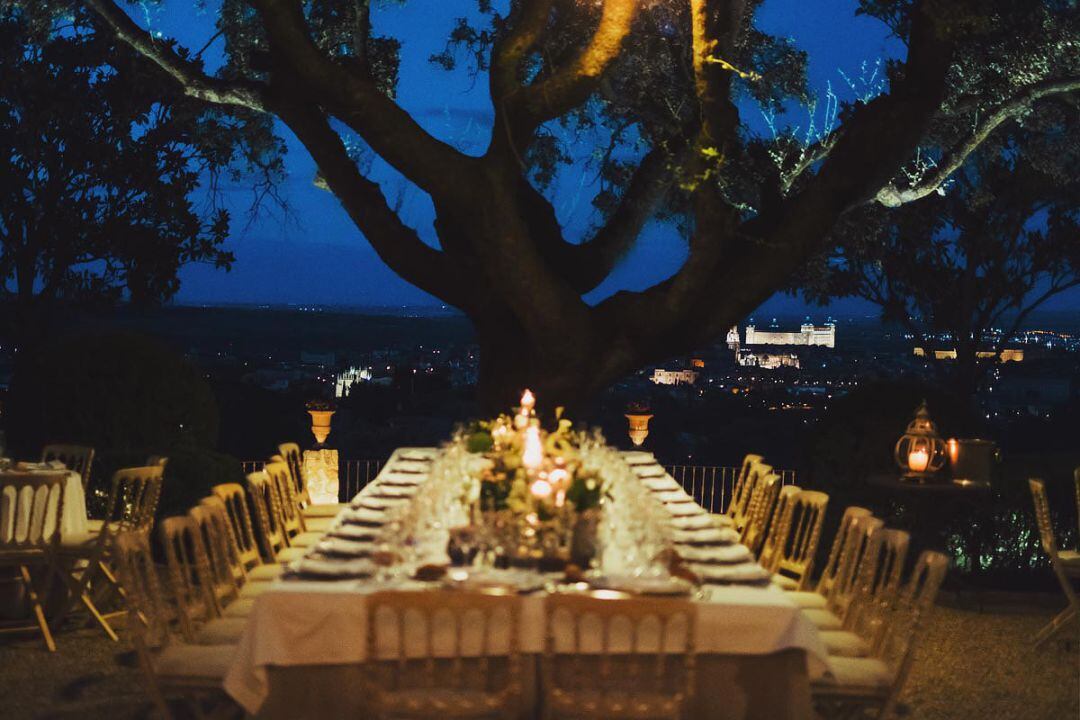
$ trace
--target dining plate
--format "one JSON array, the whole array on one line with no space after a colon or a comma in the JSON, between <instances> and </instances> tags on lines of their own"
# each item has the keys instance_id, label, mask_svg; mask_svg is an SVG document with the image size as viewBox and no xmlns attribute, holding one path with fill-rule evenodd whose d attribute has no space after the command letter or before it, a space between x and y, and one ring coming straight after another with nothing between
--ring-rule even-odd
<instances>
[{"instance_id":1,"label":"dining plate","mask_svg":"<svg viewBox=\"0 0 1080 720\"><path fill-rule=\"evenodd\" d=\"M708 517L708 513L700 506L693 502L680 502L682 503L665 504L665 507L672 516L674 518L695 517L702 516Z\"/></svg>"},{"instance_id":2,"label":"dining plate","mask_svg":"<svg viewBox=\"0 0 1080 720\"><path fill-rule=\"evenodd\" d=\"M337 537L354 540L375 540L377 529L370 527L346 524L342 524L332 528L328 531L327 535L331 537Z\"/></svg>"},{"instance_id":3,"label":"dining plate","mask_svg":"<svg viewBox=\"0 0 1080 720\"><path fill-rule=\"evenodd\" d=\"M764 585L771 581L771 573L756 563L749 562L735 565L716 565L692 564L691 568L704 582L712 584L741 584Z\"/></svg>"},{"instance_id":4,"label":"dining plate","mask_svg":"<svg viewBox=\"0 0 1080 720\"><path fill-rule=\"evenodd\" d=\"M682 487L673 479L667 476L648 478L642 479L643 484L650 490L656 492L682 491Z\"/></svg>"},{"instance_id":5,"label":"dining plate","mask_svg":"<svg viewBox=\"0 0 1080 720\"><path fill-rule=\"evenodd\" d=\"M667 476L666 470L661 466L657 464L652 465L638 466L632 466L632 469L636 476L642 479L653 478L659 478Z\"/></svg>"},{"instance_id":6,"label":"dining plate","mask_svg":"<svg viewBox=\"0 0 1080 720\"><path fill-rule=\"evenodd\" d=\"M668 523L677 530L700 530L710 528L718 528L718 524L714 521L713 517L705 513L698 513L681 516L673 516Z\"/></svg>"},{"instance_id":7,"label":"dining plate","mask_svg":"<svg viewBox=\"0 0 1080 720\"><path fill-rule=\"evenodd\" d=\"M302 579L342 579L365 578L374 575L377 566L369 559L354 559L348 560L311 557L304 557L291 562L288 567L289 574Z\"/></svg>"},{"instance_id":8,"label":"dining plate","mask_svg":"<svg viewBox=\"0 0 1080 720\"><path fill-rule=\"evenodd\" d=\"M430 463L438 453L436 449L414 448L409 449L402 449L398 454L399 460L409 460Z\"/></svg>"},{"instance_id":9,"label":"dining plate","mask_svg":"<svg viewBox=\"0 0 1080 720\"><path fill-rule=\"evenodd\" d=\"M341 521L346 524L374 526L377 527L383 525L386 521L385 510L376 510L364 507L350 508L341 512L340 515Z\"/></svg>"},{"instance_id":10,"label":"dining plate","mask_svg":"<svg viewBox=\"0 0 1080 720\"><path fill-rule=\"evenodd\" d=\"M408 502L409 498L402 497L398 498L390 498L378 497L370 495L363 495L352 501L352 507L357 508L366 508L378 511L383 511L402 504Z\"/></svg>"},{"instance_id":11,"label":"dining plate","mask_svg":"<svg viewBox=\"0 0 1080 720\"><path fill-rule=\"evenodd\" d=\"M675 545L675 552L685 561L691 563L714 564L729 564L749 562L753 559L753 555L746 546L739 544L713 546Z\"/></svg>"},{"instance_id":12,"label":"dining plate","mask_svg":"<svg viewBox=\"0 0 1080 720\"><path fill-rule=\"evenodd\" d=\"M391 465L390 470L394 472L415 473L422 473L427 474L430 470L430 461L411 460L399 459Z\"/></svg>"},{"instance_id":13,"label":"dining plate","mask_svg":"<svg viewBox=\"0 0 1080 720\"><path fill-rule=\"evenodd\" d=\"M383 484L405 486L414 486L424 482L427 478L426 474L423 475L415 473L391 471L383 474L379 479L379 483Z\"/></svg>"},{"instance_id":14,"label":"dining plate","mask_svg":"<svg viewBox=\"0 0 1080 720\"><path fill-rule=\"evenodd\" d=\"M656 464L655 456L651 453L642 451L628 451L623 453L623 458L626 463L632 466L637 465L641 465Z\"/></svg>"},{"instance_id":15,"label":"dining plate","mask_svg":"<svg viewBox=\"0 0 1080 720\"><path fill-rule=\"evenodd\" d=\"M683 579L671 577L658 577L654 578L629 575L600 575L587 579L588 584L595 589L610 590L638 595L688 595L692 590L692 586Z\"/></svg>"},{"instance_id":16,"label":"dining plate","mask_svg":"<svg viewBox=\"0 0 1080 720\"><path fill-rule=\"evenodd\" d=\"M676 490L670 490L656 493L654 497L664 504L670 504L693 503L695 502L693 498L680 488Z\"/></svg>"},{"instance_id":17,"label":"dining plate","mask_svg":"<svg viewBox=\"0 0 1080 720\"><path fill-rule=\"evenodd\" d=\"M375 542L367 540L354 540L337 537L327 537L316 544L315 549L323 555L339 557L368 557L375 549Z\"/></svg>"},{"instance_id":18,"label":"dining plate","mask_svg":"<svg viewBox=\"0 0 1080 720\"><path fill-rule=\"evenodd\" d=\"M449 571L442 581L443 586L451 589L490 593L527 593L542 589L546 583L546 578L534 571L511 568L456 568Z\"/></svg>"},{"instance_id":19,"label":"dining plate","mask_svg":"<svg viewBox=\"0 0 1080 720\"><path fill-rule=\"evenodd\" d=\"M738 542L740 535L730 528L707 527L693 530L677 530L673 532L671 538L674 543L684 545L730 545Z\"/></svg>"},{"instance_id":20,"label":"dining plate","mask_svg":"<svg viewBox=\"0 0 1080 720\"><path fill-rule=\"evenodd\" d=\"M414 495L416 491L416 485L407 486L395 485L380 482L370 488L368 496L384 498L408 498Z\"/></svg>"}]
</instances>

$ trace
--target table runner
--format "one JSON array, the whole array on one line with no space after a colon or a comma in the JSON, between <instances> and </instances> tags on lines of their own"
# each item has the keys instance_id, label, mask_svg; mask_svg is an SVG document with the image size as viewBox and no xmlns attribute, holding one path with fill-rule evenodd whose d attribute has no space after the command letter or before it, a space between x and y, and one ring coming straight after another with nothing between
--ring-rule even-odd
<instances>
[{"instance_id":1,"label":"table runner","mask_svg":"<svg viewBox=\"0 0 1080 720\"><path fill-rule=\"evenodd\" d=\"M300 668L307 674L317 666L357 666L367 659L367 594L386 588L385 584L370 581L318 582L293 580L277 582L271 589L257 597L225 683L225 690L252 714L259 711L270 692L269 669ZM779 588L769 585L762 587L715 586L707 586L704 597L696 601L698 608L695 645L698 654L725 658L783 656L789 651L797 652L802 678L818 676L827 670L827 654L815 628ZM522 596L522 616L519 628L519 648L528 655L542 651L544 593ZM378 477L361 494L377 494L381 483L400 471L397 464L420 449L396 450ZM425 592L450 592L407 581L394 587L412 587ZM793 664L789 658L779 664L789 672ZM782 677L773 680L783 686Z\"/></svg>"}]
</instances>

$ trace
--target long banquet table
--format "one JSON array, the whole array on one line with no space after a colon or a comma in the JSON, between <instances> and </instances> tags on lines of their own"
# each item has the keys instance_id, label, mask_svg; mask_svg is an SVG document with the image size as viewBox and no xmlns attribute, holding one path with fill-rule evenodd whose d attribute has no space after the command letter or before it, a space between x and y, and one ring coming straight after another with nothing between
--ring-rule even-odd
<instances>
[{"instance_id":1,"label":"long banquet table","mask_svg":"<svg viewBox=\"0 0 1080 720\"><path fill-rule=\"evenodd\" d=\"M361 690L368 650L367 595L388 586L376 580L334 581L280 580L257 597L225 682L225 690L250 713L267 718L364 718L368 706ZM709 585L695 600L697 611L694 644L698 654L695 695L686 717L730 720L777 719L805 720L812 717L809 681L827 671L827 653L815 628L777 586ZM523 595L517 647L530 658L541 654L544 640L544 592ZM361 493L369 492L405 462L396 450L379 476ZM454 592L407 580L403 587L415 587L418 592ZM535 673L527 681L527 697L537 697ZM535 716L535 703L529 703L524 716Z\"/></svg>"}]
</instances>

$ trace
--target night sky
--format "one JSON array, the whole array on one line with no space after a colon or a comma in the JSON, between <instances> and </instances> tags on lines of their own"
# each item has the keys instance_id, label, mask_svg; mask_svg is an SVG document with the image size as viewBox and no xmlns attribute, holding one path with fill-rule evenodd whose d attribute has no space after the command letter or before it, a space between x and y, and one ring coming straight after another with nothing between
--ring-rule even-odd
<instances>
[{"instance_id":1,"label":"night sky","mask_svg":"<svg viewBox=\"0 0 1080 720\"><path fill-rule=\"evenodd\" d=\"M287 177L280 191L289 206L287 214L268 206L254 220L248 216L252 193L242 182L225 186L226 203L234 217L228 246L238 258L229 274L200 265L182 271L181 303L250 303L370 306L438 306L440 301L407 284L383 264L330 193L313 186L314 163L292 135L279 122L278 131L288 144ZM412 0L403 7L388 2L373 14L375 32L395 37L403 43L397 101L435 135L477 155L486 145L492 116L485 79L473 82L462 69L449 74L428 62L429 55L442 50L454 19L475 8L474 0ZM903 56L904 48L880 21L855 15L856 0L768 0L757 18L760 27L770 33L790 37L810 55L810 88L823 96L828 86L843 100L854 95L842 73L855 79L882 60ZM686 257L684 244L671 228L656 223L647 228L636 250L589 299L594 301L622 288L645 288L675 271ZM192 3L134 6L133 16L143 24L190 47L200 48L212 34L217 3L210 1L204 11L195 10ZM551 196L570 237L582 237L596 220L589 202L596 189L595 172L582 171L580 164L562 173ZM433 213L427 197L378 160L372 172L391 199L401 198L403 218L431 244L437 243L431 225ZM796 298L778 294L757 311L760 316L809 313L815 317L876 314L874 307L860 301L842 301L826 309L806 306ZM765 125L756 106L747 104L740 110L753 129L764 131ZM798 108L781 121L806 128L807 112ZM1080 305L1076 292L1047 307L1052 310ZM212 70L220 60L220 41L203 55ZM574 143L580 157L586 158L594 142L586 136Z\"/></svg>"}]
</instances>

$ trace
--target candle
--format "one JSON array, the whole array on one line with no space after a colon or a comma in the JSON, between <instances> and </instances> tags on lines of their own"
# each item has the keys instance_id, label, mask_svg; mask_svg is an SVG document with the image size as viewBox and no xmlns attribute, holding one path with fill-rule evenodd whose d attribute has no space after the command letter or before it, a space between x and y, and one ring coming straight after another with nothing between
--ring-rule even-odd
<instances>
[{"instance_id":1,"label":"candle","mask_svg":"<svg viewBox=\"0 0 1080 720\"><path fill-rule=\"evenodd\" d=\"M909 452L908 459L908 465L910 470L917 473L925 472L929 464L929 455L926 449L915 449Z\"/></svg>"},{"instance_id":2,"label":"candle","mask_svg":"<svg viewBox=\"0 0 1080 720\"><path fill-rule=\"evenodd\" d=\"M950 466L954 468L958 462L959 450L959 442L955 439L950 439L948 442L948 449L950 460Z\"/></svg>"},{"instance_id":3,"label":"candle","mask_svg":"<svg viewBox=\"0 0 1080 720\"><path fill-rule=\"evenodd\" d=\"M525 432L525 444L522 458L522 462L527 471L532 471L539 467L543 458L543 449L538 427L528 427Z\"/></svg>"},{"instance_id":4,"label":"candle","mask_svg":"<svg viewBox=\"0 0 1080 720\"><path fill-rule=\"evenodd\" d=\"M530 492L536 499L544 500L551 496L553 490L551 485L547 480L541 479L537 479L530 487Z\"/></svg>"}]
</instances>

